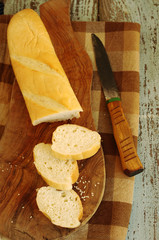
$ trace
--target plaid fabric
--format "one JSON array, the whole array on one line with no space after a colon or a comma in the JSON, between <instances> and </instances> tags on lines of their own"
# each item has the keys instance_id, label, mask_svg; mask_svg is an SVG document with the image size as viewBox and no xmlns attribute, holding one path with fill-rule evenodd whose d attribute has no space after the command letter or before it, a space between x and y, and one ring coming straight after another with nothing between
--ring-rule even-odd
<instances>
[{"instance_id":1,"label":"plaid fabric","mask_svg":"<svg viewBox=\"0 0 159 240\"><path fill-rule=\"evenodd\" d=\"M105 102L105 100L98 75L91 40L91 33L95 33L102 41L105 46L110 59L111 64L119 90L120 90L122 103L125 115L131 127L134 138L135 146L137 146L138 127L139 119L139 53L140 31L140 25L135 23L124 23L102 22L73 22L72 25L77 38L86 50L92 61L93 65L94 75L92 85L92 112L96 127L102 137L102 144L104 152L106 164L106 184L104 197L97 211L86 226L83 227L82 238L80 238L80 233L74 234L74 239L89 239L94 240L98 239L103 240L124 240L126 237L132 207L134 183L134 177L130 178L124 175L121 169L119 154L115 143L109 114Z\"/></svg>"},{"instance_id":2,"label":"plaid fabric","mask_svg":"<svg viewBox=\"0 0 159 240\"><path fill-rule=\"evenodd\" d=\"M124 240L126 237L131 211L133 197L134 183L134 177L130 178L124 175L121 169L119 156L114 139L109 114L107 110L103 93L101 87L95 63L94 55L91 40L91 33L95 33L104 43L109 56L116 80L121 93L121 98L125 114L132 129L136 147L137 145L139 110L139 51L140 25L133 23L89 22L73 22L72 25L76 36L82 45L86 50L92 61L93 65L94 75L92 85L92 109L95 125L102 137L102 144L104 152L106 164L106 185L103 199L98 209L89 222L78 231L65 238L65 239L88 240L86 239L97 240ZM10 63L9 56L6 44L6 31L10 16L0 16L0 99L0 139L2 138L8 117L9 107L11 97L13 81L14 77ZM11 78L5 78L7 73ZM10 79L7 83L6 79Z\"/></svg>"}]
</instances>

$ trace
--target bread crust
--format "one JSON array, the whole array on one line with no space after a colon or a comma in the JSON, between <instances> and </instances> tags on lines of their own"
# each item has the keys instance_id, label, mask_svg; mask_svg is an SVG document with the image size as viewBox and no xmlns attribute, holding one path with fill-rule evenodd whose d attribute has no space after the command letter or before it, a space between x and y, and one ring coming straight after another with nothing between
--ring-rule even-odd
<instances>
[{"instance_id":1,"label":"bread crust","mask_svg":"<svg viewBox=\"0 0 159 240\"><path fill-rule=\"evenodd\" d=\"M37 13L31 9L24 9L13 16L8 26L7 35L10 57L13 69L25 101L33 126L43 122L50 122L71 119L74 117L78 118L81 111L83 111L73 90L61 64L57 56L47 31L42 21Z\"/></svg>"}]
</instances>

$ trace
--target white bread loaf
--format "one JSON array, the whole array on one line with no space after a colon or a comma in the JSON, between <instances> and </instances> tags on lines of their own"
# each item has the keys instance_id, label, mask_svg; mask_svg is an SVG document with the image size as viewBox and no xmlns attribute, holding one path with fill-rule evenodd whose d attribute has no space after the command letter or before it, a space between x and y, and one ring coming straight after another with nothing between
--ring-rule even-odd
<instances>
[{"instance_id":1,"label":"white bread loaf","mask_svg":"<svg viewBox=\"0 0 159 240\"><path fill-rule=\"evenodd\" d=\"M88 158L94 155L99 149L101 145L101 138L99 134L95 131L90 130L84 127L74 124L64 124L59 126L58 126L54 132L53 131L52 142L52 146L51 146L54 156L59 159L64 160L69 159L76 160L80 160Z\"/></svg>"},{"instance_id":2,"label":"white bread loaf","mask_svg":"<svg viewBox=\"0 0 159 240\"><path fill-rule=\"evenodd\" d=\"M80 221L83 215L83 209L81 201L78 195L74 190L66 191L57 190L54 188L49 186L47 187L43 187L39 189L38 188L36 200L39 209L44 215L50 219L53 224L63 227L68 228L75 228L79 226L80 225Z\"/></svg>"},{"instance_id":3,"label":"white bread loaf","mask_svg":"<svg viewBox=\"0 0 159 240\"><path fill-rule=\"evenodd\" d=\"M10 57L13 69L25 101L33 126L43 122L48 122L66 120L74 117L78 118L82 109L75 95L61 64L59 61L47 31L38 14L34 11L30 9L24 9L13 16L9 24L7 34Z\"/></svg>"},{"instance_id":4,"label":"white bread loaf","mask_svg":"<svg viewBox=\"0 0 159 240\"><path fill-rule=\"evenodd\" d=\"M40 174L47 184L57 189L64 190L68 190L72 189L72 184L76 182L79 176L79 172L78 168L77 161L69 160L63 161L56 158L55 158L51 149L51 144L48 144L40 143L35 146L33 150L34 160L35 165L38 173Z\"/></svg>"}]
</instances>

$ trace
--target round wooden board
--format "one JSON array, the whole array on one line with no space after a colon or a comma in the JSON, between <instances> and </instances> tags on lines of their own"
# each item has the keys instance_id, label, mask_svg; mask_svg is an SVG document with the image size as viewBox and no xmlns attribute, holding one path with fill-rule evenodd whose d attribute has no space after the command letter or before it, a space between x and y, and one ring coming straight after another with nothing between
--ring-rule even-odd
<instances>
[{"instance_id":1,"label":"round wooden board","mask_svg":"<svg viewBox=\"0 0 159 240\"><path fill-rule=\"evenodd\" d=\"M79 229L67 229L56 226L39 211L36 202L36 189L46 184L38 174L33 163L33 156L32 152L35 145L40 142L51 143L52 134L56 127L64 122L53 123L44 123L34 127L32 125L22 96L16 80L14 80L11 97L8 118L3 135L0 142L0 168L2 172L0 176L0 231L3 235L8 237L13 240L30 239L56 239L70 234ZM46 3L41 6L40 11L41 17L49 33L57 54L69 79L75 93L84 110L80 118L65 122L76 124L95 130L91 110L91 104L90 100L92 75L93 73L91 62L88 56L75 37L71 25L69 17L69 1L61 0L54 0ZM78 161L80 175L77 183L73 185L74 190L78 193L82 201L84 212L81 222L81 226L88 222L97 209L102 199L105 185L105 163L102 148L94 156L86 160ZM7 77L14 76L8 74Z\"/></svg>"}]
</instances>

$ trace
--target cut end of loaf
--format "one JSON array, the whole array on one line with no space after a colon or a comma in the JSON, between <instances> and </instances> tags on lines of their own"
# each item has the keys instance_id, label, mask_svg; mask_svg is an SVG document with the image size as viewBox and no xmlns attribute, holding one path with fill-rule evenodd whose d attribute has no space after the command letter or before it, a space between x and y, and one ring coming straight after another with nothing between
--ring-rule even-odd
<instances>
[{"instance_id":1,"label":"cut end of loaf","mask_svg":"<svg viewBox=\"0 0 159 240\"><path fill-rule=\"evenodd\" d=\"M80 110L71 110L73 111L69 111L58 113L57 113L50 115L37 119L33 121L32 122L33 126L35 126L41 123L46 122L56 122L61 121L70 120L74 118L79 118L80 116L80 112L82 112L82 110L78 111Z\"/></svg>"}]
</instances>

